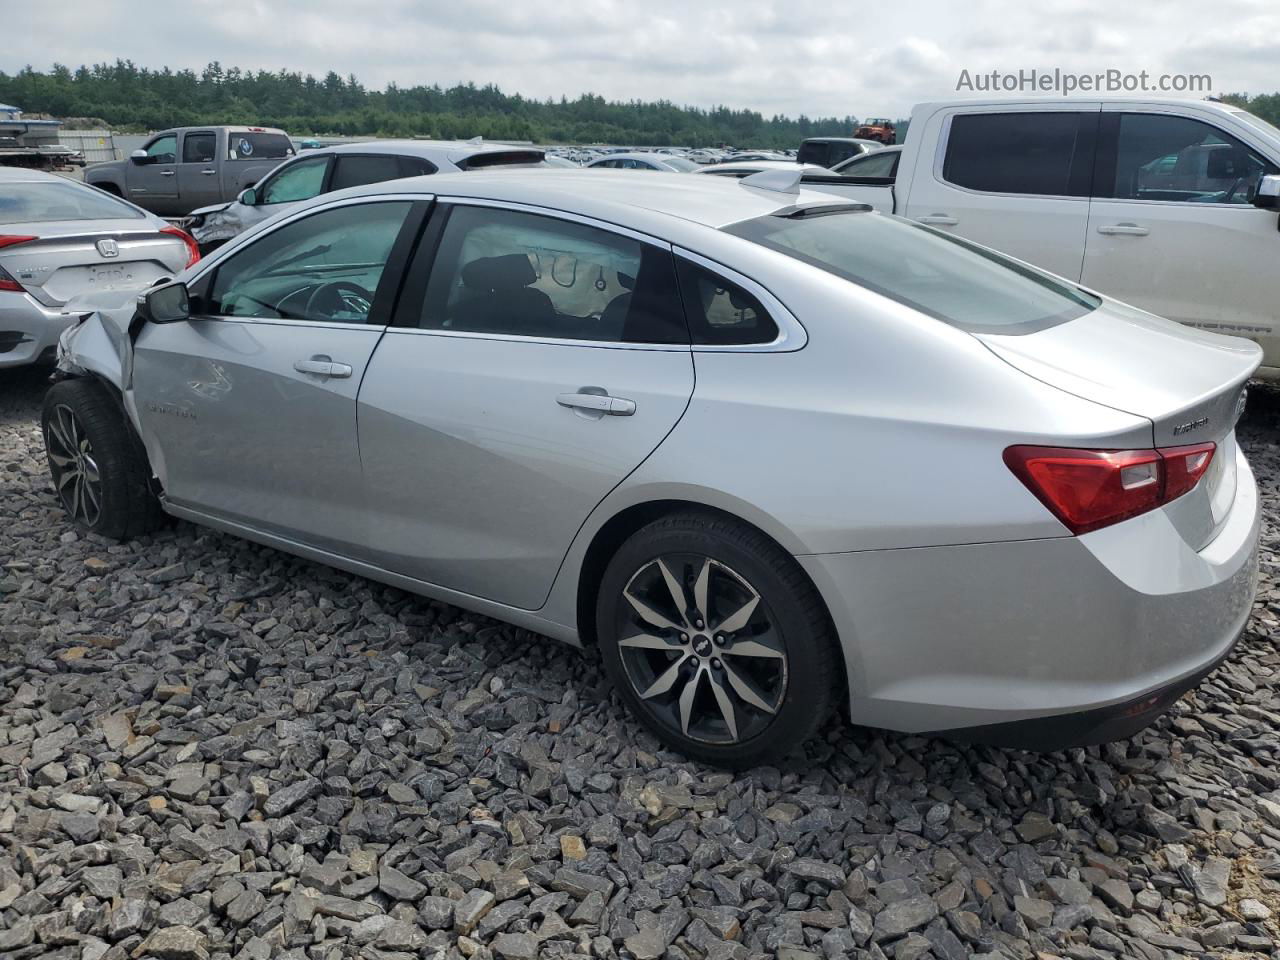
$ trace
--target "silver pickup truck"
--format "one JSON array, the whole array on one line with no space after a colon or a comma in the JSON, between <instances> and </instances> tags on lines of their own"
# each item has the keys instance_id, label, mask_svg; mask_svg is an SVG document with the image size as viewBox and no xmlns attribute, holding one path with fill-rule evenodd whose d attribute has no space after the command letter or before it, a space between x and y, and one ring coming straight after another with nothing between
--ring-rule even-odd
<instances>
[{"instance_id":1,"label":"silver pickup truck","mask_svg":"<svg viewBox=\"0 0 1280 960\"><path fill-rule=\"evenodd\" d=\"M176 128L156 133L147 143L124 160L93 164L85 169L85 182L124 198L156 214L171 217L184 215L197 208L233 199L245 188L254 184L279 163L295 155L293 144L283 131L271 128L242 126Z\"/></svg>"}]
</instances>

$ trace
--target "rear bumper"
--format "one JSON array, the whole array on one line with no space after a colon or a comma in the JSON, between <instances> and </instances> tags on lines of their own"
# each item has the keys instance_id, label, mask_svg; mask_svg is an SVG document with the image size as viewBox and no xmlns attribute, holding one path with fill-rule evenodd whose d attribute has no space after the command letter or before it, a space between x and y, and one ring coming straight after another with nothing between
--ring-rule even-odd
<instances>
[{"instance_id":1,"label":"rear bumper","mask_svg":"<svg viewBox=\"0 0 1280 960\"><path fill-rule=\"evenodd\" d=\"M62 307L48 307L41 304L30 295L13 292L0 292L0 368L17 367L45 361L52 362L55 358L58 339L62 332L74 323L76 317L62 312Z\"/></svg>"},{"instance_id":2,"label":"rear bumper","mask_svg":"<svg viewBox=\"0 0 1280 960\"><path fill-rule=\"evenodd\" d=\"M1237 453L1237 486L1230 513L1215 539L1197 552L1182 537L1164 509L1082 537L798 557L827 601L841 639L849 681L851 718L857 724L913 732L941 732L969 738L1055 747L1129 735L1151 721L1230 653L1249 617L1256 588L1259 515L1256 485L1246 460Z\"/></svg>"}]
</instances>

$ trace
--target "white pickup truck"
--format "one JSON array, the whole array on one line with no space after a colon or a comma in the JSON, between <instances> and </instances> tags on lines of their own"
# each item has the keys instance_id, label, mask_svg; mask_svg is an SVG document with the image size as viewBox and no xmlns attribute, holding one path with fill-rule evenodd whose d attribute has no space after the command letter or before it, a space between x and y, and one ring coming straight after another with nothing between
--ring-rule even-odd
<instances>
[{"instance_id":1,"label":"white pickup truck","mask_svg":"<svg viewBox=\"0 0 1280 960\"><path fill-rule=\"evenodd\" d=\"M1274 279L1280 260L1277 200L1280 184L1280 129L1238 108L1217 101L1038 98L922 104L915 108L894 177L806 176L804 185L854 199L1002 251L1114 298L1188 325L1256 340L1266 354L1259 375L1280 380L1280 287Z\"/></svg>"}]
</instances>

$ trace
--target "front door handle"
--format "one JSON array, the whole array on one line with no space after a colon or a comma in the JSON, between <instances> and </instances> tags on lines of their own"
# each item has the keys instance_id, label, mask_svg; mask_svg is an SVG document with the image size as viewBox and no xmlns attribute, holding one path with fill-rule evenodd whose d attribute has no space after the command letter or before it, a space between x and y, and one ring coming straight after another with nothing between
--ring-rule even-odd
<instances>
[{"instance_id":1,"label":"front door handle","mask_svg":"<svg viewBox=\"0 0 1280 960\"><path fill-rule=\"evenodd\" d=\"M333 362L330 357L323 355L318 355L306 360L295 361L293 367L297 372L319 376L334 378L351 378L353 370L351 366L343 363Z\"/></svg>"},{"instance_id":2,"label":"front door handle","mask_svg":"<svg viewBox=\"0 0 1280 960\"><path fill-rule=\"evenodd\" d=\"M954 226L958 224L958 219L945 214L935 214L916 218L917 222L928 225L941 226Z\"/></svg>"},{"instance_id":3,"label":"front door handle","mask_svg":"<svg viewBox=\"0 0 1280 960\"><path fill-rule=\"evenodd\" d=\"M1149 234L1149 229L1131 222L1118 223L1120 224L1103 225L1097 226L1097 233L1105 235L1146 236Z\"/></svg>"},{"instance_id":4,"label":"front door handle","mask_svg":"<svg viewBox=\"0 0 1280 960\"><path fill-rule=\"evenodd\" d=\"M204 169L200 171L202 175L210 176L216 174L216 169L209 168L211 169Z\"/></svg>"},{"instance_id":5,"label":"front door handle","mask_svg":"<svg viewBox=\"0 0 1280 960\"><path fill-rule=\"evenodd\" d=\"M636 405L632 400L610 396L600 388L584 387L579 392L559 394L556 398L558 404L565 407L590 413L594 413L598 416L608 415L615 416L630 416L635 413Z\"/></svg>"},{"instance_id":6,"label":"front door handle","mask_svg":"<svg viewBox=\"0 0 1280 960\"><path fill-rule=\"evenodd\" d=\"M175 175L175 171L168 170L166 171L160 171L160 175L166 177L171 177Z\"/></svg>"}]
</instances>

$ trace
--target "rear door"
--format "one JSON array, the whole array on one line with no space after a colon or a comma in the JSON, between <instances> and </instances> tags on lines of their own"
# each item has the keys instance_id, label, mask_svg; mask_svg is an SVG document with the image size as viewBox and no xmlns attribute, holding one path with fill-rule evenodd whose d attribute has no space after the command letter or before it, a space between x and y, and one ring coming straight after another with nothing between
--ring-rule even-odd
<instances>
[{"instance_id":1,"label":"rear door","mask_svg":"<svg viewBox=\"0 0 1280 960\"><path fill-rule=\"evenodd\" d=\"M189 131L182 134L180 148L180 162L177 167L178 190L184 213L222 200L216 152L217 136L213 130L205 131Z\"/></svg>"},{"instance_id":2,"label":"rear door","mask_svg":"<svg viewBox=\"0 0 1280 960\"><path fill-rule=\"evenodd\" d=\"M396 317L369 364L358 402L360 448L371 527L368 536L379 566L450 589L528 610L542 605L570 541L593 508L658 446L685 411L694 386L692 357L669 246L618 228L514 206L460 200L437 207L407 280Z\"/></svg>"},{"instance_id":3,"label":"rear door","mask_svg":"<svg viewBox=\"0 0 1280 960\"><path fill-rule=\"evenodd\" d=\"M343 201L290 219L241 246L192 283L192 320L142 328L134 348L134 387L144 440L163 481L167 497L176 506L334 552L360 557L365 531L355 413L356 394L369 359L383 331L393 294L402 272L406 240L417 231L415 198L385 197Z\"/></svg>"},{"instance_id":4,"label":"rear door","mask_svg":"<svg viewBox=\"0 0 1280 960\"><path fill-rule=\"evenodd\" d=\"M143 149L146 154L145 158L131 159L127 167L126 182L129 199L154 212L167 215L181 212L178 208L177 151L177 133L165 133L151 140Z\"/></svg>"},{"instance_id":5,"label":"rear door","mask_svg":"<svg viewBox=\"0 0 1280 960\"><path fill-rule=\"evenodd\" d=\"M1100 146L1082 281L1101 292L1167 318L1224 333L1248 337L1262 344L1272 365L1280 361L1280 328L1277 324L1275 286L1270 280L1280 259L1280 239L1275 211L1256 208L1250 202L1260 176L1280 172L1264 154L1235 134L1209 122L1167 110L1144 109L1108 104L1102 115Z\"/></svg>"},{"instance_id":6,"label":"rear door","mask_svg":"<svg viewBox=\"0 0 1280 960\"><path fill-rule=\"evenodd\" d=\"M920 142L940 144L935 154L918 153L903 213L907 217L991 247L1072 280L1079 281L1089 214L1089 191L1093 170L1099 102L1082 102L1065 109L1060 105L1019 105L1016 110L999 111L978 107L943 110L931 116Z\"/></svg>"}]
</instances>

